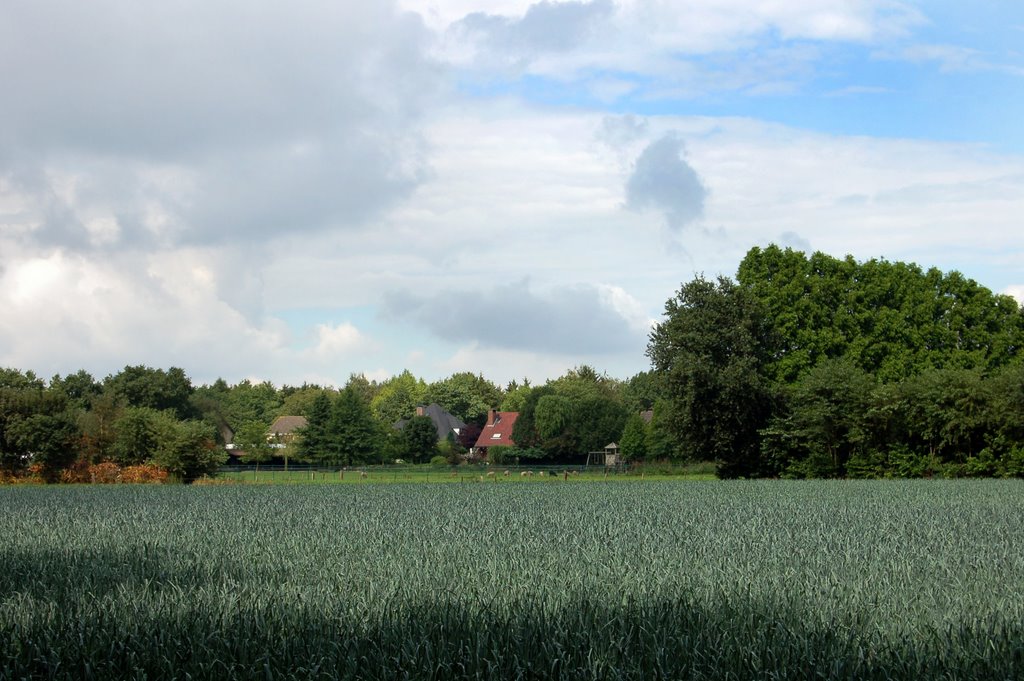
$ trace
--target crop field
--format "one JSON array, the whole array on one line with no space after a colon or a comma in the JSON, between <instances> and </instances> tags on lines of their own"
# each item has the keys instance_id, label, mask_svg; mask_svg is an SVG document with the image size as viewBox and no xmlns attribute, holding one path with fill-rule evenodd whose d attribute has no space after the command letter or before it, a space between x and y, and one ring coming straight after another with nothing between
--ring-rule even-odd
<instances>
[{"instance_id":1,"label":"crop field","mask_svg":"<svg viewBox=\"0 0 1024 681\"><path fill-rule=\"evenodd\" d=\"M1018 481L592 482L585 484L436 484L0 487L0 679L334 679L749 679L1024 679L1024 484Z\"/></svg>"}]
</instances>

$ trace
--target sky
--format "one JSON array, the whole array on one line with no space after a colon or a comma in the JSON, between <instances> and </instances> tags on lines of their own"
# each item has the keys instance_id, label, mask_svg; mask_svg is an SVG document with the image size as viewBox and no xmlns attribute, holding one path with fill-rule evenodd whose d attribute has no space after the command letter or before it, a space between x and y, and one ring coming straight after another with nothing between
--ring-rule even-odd
<instances>
[{"instance_id":1,"label":"sky","mask_svg":"<svg viewBox=\"0 0 1024 681\"><path fill-rule=\"evenodd\" d=\"M353 372L379 381L407 369L429 381L468 370L503 385L514 378L542 382L584 363L619 379L647 369L647 336L678 287L697 276L732 276L749 248L772 244L860 259L883 258L961 272L995 292L1024 298L1024 4L995 0L595 0L530 2L518 0L301 0L290 2L0 0L0 364L49 376L87 370L99 379L128 365L183 368L196 384L223 379L343 385Z\"/></svg>"}]
</instances>

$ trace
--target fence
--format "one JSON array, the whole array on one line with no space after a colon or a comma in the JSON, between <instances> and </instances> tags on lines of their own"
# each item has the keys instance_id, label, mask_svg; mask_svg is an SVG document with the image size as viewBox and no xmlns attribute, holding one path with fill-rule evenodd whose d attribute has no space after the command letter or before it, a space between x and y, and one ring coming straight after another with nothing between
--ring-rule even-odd
<instances>
[{"instance_id":1,"label":"fence","mask_svg":"<svg viewBox=\"0 0 1024 681\"><path fill-rule=\"evenodd\" d=\"M635 477L698 477L711 475L712 471L699 466L662 463L606 467L602 465L502 465L464 464L456 466L424 465L373 465L352 467L330 466L311 464L267 465L230 465L220 468L221 477L258 482L296 482L425 481L497 481L502 479L593 478Z\"/></svg>"}]
</instances>

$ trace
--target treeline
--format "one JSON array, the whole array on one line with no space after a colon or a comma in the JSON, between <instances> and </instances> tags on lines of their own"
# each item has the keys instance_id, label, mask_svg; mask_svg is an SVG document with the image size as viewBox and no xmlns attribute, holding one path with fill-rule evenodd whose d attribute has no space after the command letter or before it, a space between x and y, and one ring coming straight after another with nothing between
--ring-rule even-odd
<instances>
[{"instance_id":1,"label":"treeline","mask_svg":"<svg viewBox=\"0 0 1024 681\"><path fill-rule=\"evenodd\" d=\"M695 278L666 303L666 319L653 331L648 349L655 371L666 383L665 423L682 456L716 460L721 477L786 476L792 477L979 476L1024 476L1024 313L1013 298L994 294L961 275L881 260L857 261L772 247L751 250L741 263L736 280Z\"/></svg>"},{"instance_id":2,"label":"treeline","mask_svg":"<svg viewBox=\"0 0 1024 681\"><path fill-rule=\"evenodd\" d=\"M45 381L30 371L0 368L0 478L32 477L48 481L110 480L113 465L124 469L152 465L185 482L213 474L228 460L228 442L245 462L260 463L287 456L308 463L345 466L394 462L462 462L474 444L491 408L522 413L514 435L522 446L492 453L492 461L578 461L620 437L630 417L652 406L657 398L651 376L646 373L622 382L583 365L539 387L515 380L503 388L477 374L463 372L429 383L407 371L380 382L352 374L342 390L312 384L276 387L270 383L243 381L233 385L219 379L212 384L195 386L183 370L130 366L99 381L84 370ZM438 440L436 430L428 418L415 416L417 406L435 402L467 424L458 438ZM310 425L283 449L267 435L277 416L306 416ZM661 447L662 459L676 455L670 448ZM401 431L394 426L402 419L409 420ZM641 457L646 446L634 450Z\"/></svg>"}]
</instances>

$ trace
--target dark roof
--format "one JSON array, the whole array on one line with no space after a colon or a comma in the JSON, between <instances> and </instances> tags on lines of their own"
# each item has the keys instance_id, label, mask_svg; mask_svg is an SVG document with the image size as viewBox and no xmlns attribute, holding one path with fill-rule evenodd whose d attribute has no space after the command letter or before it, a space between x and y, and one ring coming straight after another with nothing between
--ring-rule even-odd
<instances>
[{"instance_id":1,"label":"dark roof","mask_svg":"<svg viewBox=\"0 0 1024 681\"><path fill-rule=\"evenodd\" d=\"M493 446L515 446L512 436L513 425L518 418L519 412L495 412L494 420L483 427L475 445L478 448L485 448Z\"/></svg>"},{"instance_id":2,"label":"dark roof","mask_svg":"<svg viewBox=\"0 0 1024 681\"><path fill-rule=\"evenodd\" d=\"M429 417L433 423L437 431L438 441L445 440L451 432L458 430L460 431L467 426L462 420L446 411L438 403L433 403L423 408L424 414L422 415ZM403 430L409 419L401 419L393 425L398 430Z\"/></svg>"},{"instance_id":3,"label":"dark roof","mask_svg":"<svg viewBox=\"0 0 1024 681\"><path fill-rule=\"evenodd\" d=\"M292 434L297 429L307 426L307 419L302 416L279 416L269 428L269 433L280 436Z\"/></svg>"}]
</instances>

